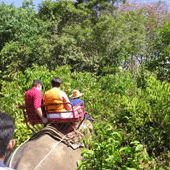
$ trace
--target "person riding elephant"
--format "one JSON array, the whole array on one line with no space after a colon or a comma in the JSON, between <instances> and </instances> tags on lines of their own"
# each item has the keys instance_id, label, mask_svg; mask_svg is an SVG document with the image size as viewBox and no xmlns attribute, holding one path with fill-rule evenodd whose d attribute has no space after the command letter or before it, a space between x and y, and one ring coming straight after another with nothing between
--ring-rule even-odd
<instances>
[{"instance_id":1,"label":"person riding elephant","mask_svg":"<svg viewBox=\"0 0 170 170\"><path fill-rule=\"evenodd\" d=\"M43 87L43 85L41 81L37 79L35 79L32 84L32 88L28 90L25 94L25 104L28 108L27 109L28 116L30 120L34 121L40 119L45 125L48 121L46 117L45 119L45 116L43 114L41 106L42 106L42 93L41 91Z\"/></svg>"},{"instance_id":2,"label":"person riding elephant","mask_svg":"<svg viewBox=\"0 0 170 170\"><path fill-rule=\"evenodd\" d=\"M63 114L62 113L60 114L63 118L72 116L71 109L71 105L67 103L69 103L70 102L65 92L60 89L61 81L62 80L58 77L54 78L53 78L51 82L52 88L46 92L45 91L44 101L47 106L48 104L47 109L47 111L50 112L68 112ZM49 105L51 104L57 104L55 105Z\"/></svg>"},{"instance_id":3,"label":"person riding elephant","mask_svg":"<svg viewBox=\"0 0 170 170\"><path fill-rule=\"evenodd\" d=\"M80 93L80 91L78 90L73 90L73 93L68 97L70 97L70 101L71 103L74 107L82 103L83 103L84 107L85 105L85 104L83 100L79 98L84 95L84 93ZM86 114L84 118L85 119L89 120L91 122L95 121L94 120L90 118L88 114Z\"/></svg>"}]
</instances>

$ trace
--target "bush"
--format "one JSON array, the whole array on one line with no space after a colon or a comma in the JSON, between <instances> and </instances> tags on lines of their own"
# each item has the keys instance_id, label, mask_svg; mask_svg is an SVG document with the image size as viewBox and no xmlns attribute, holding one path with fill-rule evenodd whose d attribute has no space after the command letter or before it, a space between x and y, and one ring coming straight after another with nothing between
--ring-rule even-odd
<instances>
[{"instance_id":1,"label":"bush","mask_svg":"<svg viewBox=\"0 0 170 170\"><path fill-rule=\"evenodd\" d=\"M133 168L140 169L144 168L157 169L161 167L168 167L168 159L169 141L168 137L169 131L169 97L170 85L166 82L161 82L157 80L155 75L148 72L144 72L144 76L145 88L138 83L138 75L125 71L121 71L114 74L107 74L102 77L97 77L90 73L86 72L71 72L71 67L67 65L60 67L56 67L54 71L50 71L44 66L39 67L33 64L32 68L28 68L24 73L18 71L17 73L11 73L10 78L2 81L1 98L1 102L0 106L1 110L11 114L16 120L16 127L15 137L17 141L17 146L33 135L23 122L24 119L21 110L14 108L15 105L24 105L24 95L31 85L34 78L42 80L45 88L42 93L51 88L51 81L53 77L60 77L62 81L61 89L65 91L69 96L75 88L85 94L82 97L85 103L86 109L90 116L95 118L94 125L95 135L92 140L94 141L84 140L89 148L83 150L82 155L84 159L79 165L79 169L89 169L90 167L93 169L124 169Z\"/></svg>"}]
</instances>

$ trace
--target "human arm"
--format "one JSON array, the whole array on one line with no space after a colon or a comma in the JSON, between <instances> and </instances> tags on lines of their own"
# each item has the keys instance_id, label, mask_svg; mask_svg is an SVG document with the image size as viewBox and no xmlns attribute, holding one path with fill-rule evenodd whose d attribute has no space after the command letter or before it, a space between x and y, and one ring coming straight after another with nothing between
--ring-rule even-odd
<instances>
[{"instance_id":1,"label":"human arm","mask_svg":"<svg viewBox=\"0 0 170 170\"><path fill-rule=\"evenodd\" d=\"M38 115L44 124L46 124L48 121L49 120L45 118L42 111L41 107L42 103L42 93L41 92L37 92L39 93L35 94L34 99L34 106L36 114Z\"/></svg>"},{"instance_id":2,"label":"human arm","mask_svg":"<svg viewBox=\"0 0 170 170\"><path fill-rule=\"evenodd\" d=\"M35 110L37 114L40 118L45 125L48 121L48 119L43 116L45 115L43 115L41 107L37 108Z\"/></svg>"},{"instance_id":3,"label":"human arm","mask_svg":"<svg viewBox=\"0 0 170 170\"><path fill-rule=\"evenodd\" d=\"M62 91L59 92L60 98L61 98L63 102L67 103L71 103L70 102L68 98L66 93ZM70 104L65 104L65 108L69 111L71 111L71 109L72 109Z\"/></svg>"}]
</instances>

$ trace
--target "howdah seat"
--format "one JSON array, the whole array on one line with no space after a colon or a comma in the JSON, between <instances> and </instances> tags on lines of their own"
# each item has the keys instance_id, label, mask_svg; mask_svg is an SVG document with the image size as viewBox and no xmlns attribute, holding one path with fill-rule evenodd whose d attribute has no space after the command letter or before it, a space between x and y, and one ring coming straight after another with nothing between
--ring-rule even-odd
<instances>
[{"instance_id":1,"label":"howdah seat","mask_svg":"<svg viewBox=\"0 0 170 170\"><path fill-rule=\"evenodd\" d=\"M42 105L42 108L44 116L48 119L48 122L64 133L68 133L73 130L79 127L82 122L84 119L85 114L87 114L87 112L85 112L85 108L83 102L82 102L77 105L78 106L72 107L74 106L70 103L64 103L52 104L48 104ZM36 116L35 113L31 111L33 108L33 106L25 106L21 105L23 106L14 106L21 109L24 115L24 121L29 129L31 129L35 134L35 129L34 125L39 124L43 124L43 123L37 114ZM51 106L59 105L60 104L70 104L71 106L71 111L56 112L56 110L50 109L48 109L50 105ZM61 125L63 125L67 128L61 128ZM44 126L46 126L45 123ZM67 125L69 126L66 126Z\"/></svg>"}]
</instances>

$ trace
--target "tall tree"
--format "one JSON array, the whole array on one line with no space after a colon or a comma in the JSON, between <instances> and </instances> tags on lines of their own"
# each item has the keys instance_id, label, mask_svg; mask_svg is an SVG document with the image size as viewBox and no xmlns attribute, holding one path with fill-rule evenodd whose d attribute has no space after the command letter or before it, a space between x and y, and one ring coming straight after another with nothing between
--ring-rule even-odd
<instances>
[{"instance_id":1,"label":"tall tree","mask_svg":"<svg viewBox=\"0 0 170 170\"><path fill-rule=\"evenodd\" d=\"M96 45L96 47L98 50L100 57L100 68L104 67L105 66L120 66L122 61L126 61L133 57L139 56L139 55L143 53L145 44L145 29L144 24L145 20L144 16L132 10L130 10L118 14L117 18L104 14L99 18L99 21L94 28L94 33Z\"/></svg>"},{"instance_id":2,"label":"tall tree","mask_svg":"<svg viewBox=\"0 0 170 170\"><path fill-rule=\"evenodd\" d=\"M1 14L0 23L0 39L1 37L0 46L0 58L1 70L4 75L5 73L4 71L8 70L6 74L19 69L19 70L23 70L32 65L32 63L37 62L39 57L36 53L37 43L38 39L46 35L46 31L45 24L41 24L43 23L36 17L36 12L31 8L27 8L19 7L21 8L16 8L12 5L8 5L2 4L0 7L0 16Z\"/></svg>"}]
</instances>

